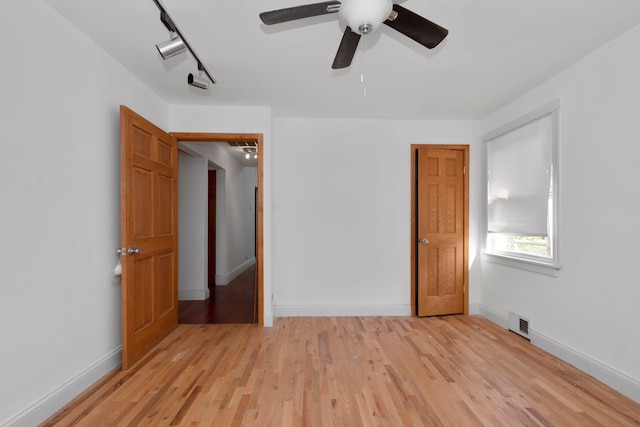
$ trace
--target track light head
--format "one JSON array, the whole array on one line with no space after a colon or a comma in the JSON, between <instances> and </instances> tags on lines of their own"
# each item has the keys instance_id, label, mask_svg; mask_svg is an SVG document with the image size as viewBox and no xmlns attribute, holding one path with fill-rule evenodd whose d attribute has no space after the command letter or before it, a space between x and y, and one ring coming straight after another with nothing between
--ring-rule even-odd
<instances>
[{"instance_id":1,"label":"track light head","mask_svg":"<svg viewBox=\"0 0 640 427\"><path fill-rule=\"evenodd\" d=\"M196 76L191 73L189 73L187 81L189 85L203 89L208 89L209 83L207 79L202 76L204 68L201 63L198 63L199 76Z\"/></svg>"},{"instance_id":2,"label":"track light head","mask_svg":"<svg viewBox=\"0 0 640 427\"><path fill-rule=\"evenodd\" d=\"M199 76L194 76L191 72L187 77L187 82L192 86L197 87L201 89L209 89L209 81L201 75L205 68L198 61L198 70Z\"/></svg>"},{"instance_id":3,"label":"track light head","mask_svg":"<svg viewBox=\"0 0 640 427\"><path fill-rule=\"evenodd\" d=\"M199 76L196 76L191 73L189 73L188 78L187 80L189 85L200 88L201 89L208 89L209 85L209 83L203 78Z\"/></svg>"},{"instance_id":4,"label":"track light head","mask_svg":"<svg viewBox=\"0 0 640 427\"><path fill-rule=\"evenodd\" d=\"M177 55L181 53L186 51L186 46L184 42L180 36L172 32L170 39L162 43L155 45L158 51L164 60Z\"/></svg>"}]
</instances>

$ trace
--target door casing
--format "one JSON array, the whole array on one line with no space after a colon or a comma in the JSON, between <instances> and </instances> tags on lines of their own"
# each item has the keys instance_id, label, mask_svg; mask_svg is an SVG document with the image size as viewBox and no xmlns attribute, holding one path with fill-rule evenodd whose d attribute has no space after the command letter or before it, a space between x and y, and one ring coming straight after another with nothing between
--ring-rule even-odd
<instances>
[{"instance_id":1,"label":"door casing","mask_svg":"<svg viewBox=\"0 0 640 427\"><path fill-rule=\"evenodd\" d=\"M464 176L464 193L463 198L464 202L464 232L463 278L464 294L463 298L464 314L468 316L469 304L469 216L469 145L442 145L420 144L411 144L411 236L410 240L411 244L411 261L410 265L411 271L411 312L413 316L417 315L417 239L417 206L418 202L417 197L417 148L429 148L455 150L459 150L463 151L465 173Z\"/></svg>"}]
</instances>

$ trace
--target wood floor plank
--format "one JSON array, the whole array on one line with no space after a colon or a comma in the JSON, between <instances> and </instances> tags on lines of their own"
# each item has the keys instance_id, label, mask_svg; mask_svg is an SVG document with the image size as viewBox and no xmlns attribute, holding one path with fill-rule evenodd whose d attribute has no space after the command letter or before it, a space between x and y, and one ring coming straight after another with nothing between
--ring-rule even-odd
<instances>
[{"instance_id":1,"label":"wood floor plank","mask_svg":"<svg viewBox=\"0 0 640 427\"><path fill-rule=\"evenodd\" d=\"M640 405L517 336L480 317L472 316L452 316L435 318L387 317L279 318L272 329L251 325L181 325L145 358L127 372L114 372L41 425L46 426L285 426L576 426L640 426Z\"/></svg>"}]
</instances>

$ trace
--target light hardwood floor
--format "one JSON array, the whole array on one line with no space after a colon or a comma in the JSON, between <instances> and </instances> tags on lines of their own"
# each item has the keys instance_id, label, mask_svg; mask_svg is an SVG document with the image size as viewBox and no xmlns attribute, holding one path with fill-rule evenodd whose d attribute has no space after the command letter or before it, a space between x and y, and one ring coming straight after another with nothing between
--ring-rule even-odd
<instances>
[{"instance_id":1,"label":"light hardwood floor","mask_svg":"<svg viewBox=\"0 0 640 427\"><path fill-rule=\"evenodd\" d=\"M273 328L264 328L253 325L181 325L133 369L113 373L43 424L61 426L137 425L232 426L595 426L640 426L640 405L532 345L524 339L478 316L450 316L433 318L393 317L286 318L277 319Z\"/></svg>"}]
</instances>

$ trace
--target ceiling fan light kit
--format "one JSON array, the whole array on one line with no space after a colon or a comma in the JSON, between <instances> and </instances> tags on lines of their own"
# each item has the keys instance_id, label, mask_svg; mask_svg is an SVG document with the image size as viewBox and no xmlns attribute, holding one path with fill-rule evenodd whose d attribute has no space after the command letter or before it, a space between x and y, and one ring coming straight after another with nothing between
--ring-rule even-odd
<instances>
[{"instance_id":1,"label":"ceiling fan light kit","mask_svg":"<svg viewBox=\"0 0 640 427\"><path fill-rule=\"evenodd\" d=\"M391 14L393 5L391 0L349 0L344 2L340 8L339 15L340 19L353 31L361 35L365 35L377 29Z\"/></svg>"},{"instance_id":2,"label":"ceiling fan light kit","mask_svg":"<svg viewBox=\"0 0 640 427\"><path fill-rule=\"evenodd\" d=\"M376 30L383 23L428 48L432 49L442 42L448 34L448 30L397 4L393 4L391 0L345 0L341 1L329 1L298 6L260 13L260 18L264 24L271 25L316 16L334 13L338 13L340 19L347 26L335 57L332 68L337 69L349 67L355 54L361 36Z\"/></svg>"}]
</instances>

